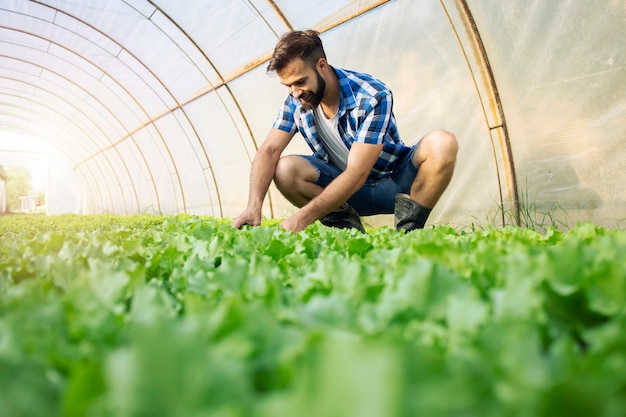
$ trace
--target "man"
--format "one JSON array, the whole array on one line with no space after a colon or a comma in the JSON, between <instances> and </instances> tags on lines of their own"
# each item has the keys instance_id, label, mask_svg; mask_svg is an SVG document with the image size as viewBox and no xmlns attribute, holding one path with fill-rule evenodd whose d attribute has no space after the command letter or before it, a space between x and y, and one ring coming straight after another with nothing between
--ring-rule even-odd
<instances>
[{"instance_id":1,"label":"man","mask_svg":"<svg viewBox=\"0 0 626 417\"><path fill-rule=\"evenodd\" d=\"M318 33L311 30L289 32L279 39L267 69L268 73L275 73L289 92L266 139L259 149L252 163L248 206L232 223L238 228L245 224L258 226L261 222L262 204L272 179L283 196L300 209L279 224L283 229L298 232L318 219L328 227L355 228L364 232L360 216L395 213L395 227L407 231L423 228L429 214L451 180L456 159L457 143L454 134L441 130L430 132L413 147L405 146L399 137L392 109L392 94L382 82L366 74L335 68L329 65ZM296 132L301 132L314 154L280 156Z\"/></svg>"}]
</instances>

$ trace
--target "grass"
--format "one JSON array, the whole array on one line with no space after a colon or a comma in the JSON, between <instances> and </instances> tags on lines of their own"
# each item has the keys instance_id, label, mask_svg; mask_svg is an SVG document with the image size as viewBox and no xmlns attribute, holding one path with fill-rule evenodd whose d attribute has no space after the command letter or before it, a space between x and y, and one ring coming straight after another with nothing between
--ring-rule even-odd
<instances>
[{"instance_id":1,"label":"grass","mask_svg":"<svg viewBox=\"0 0 626 417\"><path fill-rule=\"evenodd\" d=\"M496 211L493 215L487 215L488 219L488 225L496 227L510 225L531 229L543 234L550 229L554 229L566 231L573 227L572 220L566 211L556 202L552 210L539 207L536 201L530 200L527 189L521 195L517 205L514 201L510 204L510 208L506 208L503 203L498 204ZM476 228L473 224L471 229L475 230ZM518 204L519 210L515 209Z\"/></svg>"}]
</instances>

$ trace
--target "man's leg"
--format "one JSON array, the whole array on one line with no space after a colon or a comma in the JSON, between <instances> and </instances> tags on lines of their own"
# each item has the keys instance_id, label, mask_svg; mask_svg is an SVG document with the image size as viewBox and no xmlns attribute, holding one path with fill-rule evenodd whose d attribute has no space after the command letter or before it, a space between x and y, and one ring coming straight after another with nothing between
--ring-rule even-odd
<instances>
[{"instance_id":1,"label":"man's leg","mask_svg":"<svg viewBox=\"0 0 626 417\"><path fill-rule=\"evenodd\" d=\"M322 192L323 188L315 183L319 175L317 170L302 157L295 155L281 157L277 165L274 177L274 182L281 193L293 204L297 207L302 207Z\"/></svg>"},{"instance_id":2,"label":"man's leg","mask_svg":"<svg viewBox=\"0 0 626 417\"><path fill-rule=\"evenodd\" d=\"M452 133L442 130L436 130L429 133L423 138L415 151L413 158L414 164L419 167L419 171L411 186L410 195L400 194L396 196L395 221L397 229L409 231L423 227L432 209L447 187L452 177L456 160L458 145L456 138Z\"/></svg>"},{"instance_id":3,"label":"man's leg","mask_svg":"<svg viewBox=\"0 0 626 417\"><path fill-rule=\"evenodd\" d=\"M277 165L274 178L274 182L281 193L293 204L298 207L304 206L323 191L323 187L315 183L319 175L318 169L322 170L327 166L322 163L316 168L312 166L308 159L296 155L290 155L281 158ZM344 202L339 208L320 219L323 224L327 226L339 228L355 228L365 233L358 212Z\"/></svg>"}]
</instances>

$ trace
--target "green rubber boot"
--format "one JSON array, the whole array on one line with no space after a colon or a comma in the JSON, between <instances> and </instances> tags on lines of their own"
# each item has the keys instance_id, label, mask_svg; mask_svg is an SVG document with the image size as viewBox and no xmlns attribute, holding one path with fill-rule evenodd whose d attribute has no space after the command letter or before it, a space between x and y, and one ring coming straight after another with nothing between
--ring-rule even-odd
<instances>
[{"instance_id":1,"label":"green rubber boot","mask_svg":"<svg viewBox=\"0 0 626 417\"><path fill-rule=\"evenodd\" d=\"M409 195L398 193L395 198L395 226L398 231L404 230L407 232L417 229L423 229L431 210L422 206L418 203L410 199Z\"/></svg>"}]
</instances>

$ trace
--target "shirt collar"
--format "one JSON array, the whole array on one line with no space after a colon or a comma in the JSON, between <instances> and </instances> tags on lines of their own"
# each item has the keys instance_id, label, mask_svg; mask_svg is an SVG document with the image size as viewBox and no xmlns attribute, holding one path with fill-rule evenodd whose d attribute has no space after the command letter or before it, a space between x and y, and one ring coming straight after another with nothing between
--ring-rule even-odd
<instances>
[{"instance_id":1,"label":"shirt collar","mask_svg":"<svg viewBox=\"0 0 626 417\"><path fill-rule=\"evenodd\" d=\"M345 71L338 68L332 67L336 74L338 79L338 83L340 96L339 111L340 116L348 110L354 109L356 106L356 100L353 93L349 80Z\"/></svg>"}]
</instances>

